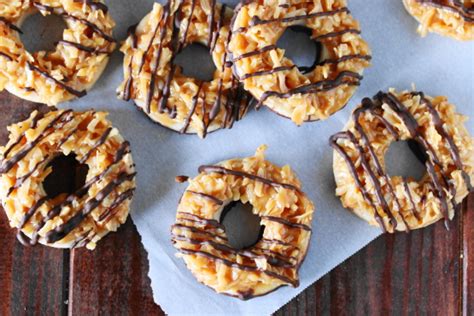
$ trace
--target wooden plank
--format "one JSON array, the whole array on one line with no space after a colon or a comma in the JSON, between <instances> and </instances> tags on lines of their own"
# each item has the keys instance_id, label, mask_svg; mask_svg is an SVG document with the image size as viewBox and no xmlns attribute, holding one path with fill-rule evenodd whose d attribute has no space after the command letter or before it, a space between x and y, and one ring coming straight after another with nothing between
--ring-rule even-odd
<instances>
[{"instance_id":1,"label":"wooden plank","mask_svg":"<svg viewBox=\"0 0 474 316\"><path fill-rule=\"evenodd\" d=\"M474 258L474 213L473 203L474 193L469 196L469 208L466 200L463 206L464 212L459 212L450 224L451 229L447 232L442 221L429 227L406 234L386 235L380 237L331 272L279 310L275 315L304 315L308 313L320 315L332 314L343 315L368 315L391 314L395 315L416 314L428 314L455 315L461 312L463 292L466 315L473 315L474 266L471 259L466 256L467 251ZM464 261L459 257L464 238ZM460 273L465 266L463 278ZM464 226L464 237L462 230Z\"/></svg>"},{"instance_id":2,"label":"wooden plank","mask_svg":"<svg viewBox=\"0 0 474 316\"><path fill-rule=\"evenodd\" d=\"M460 291L462 291L462 307L463 315L474 315L474 193L471 193L466 204L466 206L463 210L463 216L462 231L463 235L462 246L462 271L463 285Z\"/></svg>"},{"instance_id":3,"label":"wooden plank","mask_svg":"<svg viewBox=\"0 0 474 316\"><path fill-rule=\"evenodd\" d=\"M130 219L119 229L118 233L111 233L98 243L97 248L93 251L82 249L73 250L71 258L71 269L69 311L71 315L90 315L94 314L113 315L165 315L153 301L148 272L148 264L147 255L141 243L139 234Z\"/></svg>"},{"instance_id":4,"label":"wooden plank","mask_svg":"<svg viewBox=\"0 0 474 316\"><path fill-rule=\"evenodd\" d=\"M40 246L32 248L22 246L15 238L15 231L9 227L7 218L0 206L0 315L40 314L49 315L59 315L66 312L67 306L63 303L68 299L63 289L68 280L69 262L69 253ZM5 92L0 94L0 144L4 145L8 138L6 127L10 124L27 118L28 114L34 109L46 110L46 106L41 106L15 98Z\"/></svg>"}]
</instances>

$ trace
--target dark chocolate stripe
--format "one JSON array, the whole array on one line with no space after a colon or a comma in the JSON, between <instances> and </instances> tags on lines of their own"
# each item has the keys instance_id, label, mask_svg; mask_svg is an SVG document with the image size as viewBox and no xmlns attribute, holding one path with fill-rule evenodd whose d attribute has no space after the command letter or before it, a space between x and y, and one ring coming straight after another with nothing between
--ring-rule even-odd
<instances>
[{"instance_id":1,"label":"dark chocolate stripe","mask_svg":"<svg viewBox=\"0 0 474 316\"><path fill-rule=\"evenodd\" d=\"M6 159L8 155L14 148L16 146L21 143L21 142L24 136L25 138L25 133L23 132L17 139L14 143L13 143L6 149L5 150L3 154L4 159ZM35 114L36 112L35 116L31 119L32 121L30 125L30 128L35 129L37 125L38 121L44 117L44 114L40 112L36 111Z\"/></svg>"},{"instance_id":2,"label":"dark chocolate stripe","mask_svg":"<svg viewBox=\"0 0 474 316\"><path fill-rule=\"evenodd\" d=\"M49 123L45 128L34 140L27 144L19 151L13 156L9 159L5 158L0 167L0 174L6 173L17 163L21 160L38 144L45 138L54 132L54 129L48 132L48 130L54 127L60 120L62 124L57 128L62 128L66 124L72 120L74 116L72 114L64 120L63 121L63 117L72 113L72 110L68 110L62 112Z\"/></svg>"},{"instance_id":3,"label":"dark chocolate stripe","mask_svg":"<svg viewBox=\"0 0 474 316\"><path fill-rule=\"evenodd\" d=\"M296 67L296 65L292 65L290 66L282 66L276 67L270 70L264 70L251 73L245 74L239 77L239 80L245 80L249 78L262 76L276 74L274 73L280 72L287 71L291 70Z\"/></svg>"},{"instance_id":4,"label":"dark chocolate stripe","mask_svg":"<svg viewBox=\"0 0 474 316\"><path fill-rule=\"evenodd\" d=\"M197 221L202 224L216 227L217 228L225 229L224 228L224 226L217 221L218 220L204 218L194 214L185 212L178 212L178 215L183 215L183 216L191 218ZM181 217L177 219L184 219Z\"/></svg>"},{"instance_id":5,"label":"dark chocolate stripe","mask_svg":"<svg viewBox=\"0 0 474 316\"><path fill-rule=\"evenodd\" d=\"M186 26L182 36L178 44L178 48L177 51L181 51L185 42L186 42L189 29L194 12L196 4L196 0L191 0L191 8L190 13L187 19L186 20Z\"/></svg>"},{"instance_id":6,"label":"dark chocolate stripe","mask_svg":"<svg viewBox=\"0 0 474 316\"><path fill-rule=\"evenodd\" d=\"M46 235L46 239L48 243L53 243L63 239L73 230L96 208L121 184L127 181L132 181L137 173L130 174L123 172L116 176L118 177L109 183L93 198L87 201L82 210L80 210L65 223L48 232Z\"/></svg>"},{"instance_id":7,"label":"dark chocolate stripe","mask_svg":"<svg viewBox=\"0 0 474 316\"><path fill-rule=\"evenodd\" d=\"M188 226L184 224L177 223L171 226L172 230L176 228L189 231L193 233L201 234L204 235L212 237L210 238L215 238L227 241L227 238L218 234L215 234L207 230L200 229L196 227L192 226ZM218 228L217 232L219 232L223 233L224 231L225 230L217 227L215 228Z\"/></svg>"},{"instance_id":8,"label":"dark chocolate stripe","mask_svg":"<svg viewBox=\"0 0 474 316\"><path fill-rule=\"evenodd\" d=\"M294 280L290 278L285 276L268 270L264 270L254 266L250 266L241 264L222 258L216 256L212 254L207 252L189 249L184 248L180 248L179 251L184 254L189 255L194 255L204 257L210 260L221 263L229 267L234 268L240 269L240 270L256 272L261 272L266 274L271 277L273 277L293 286L296 287L300 284L298 280Z\"/></svg>"},{"instance_id":9,"label":"dark chocolate stripe","mask_svg":"<svg viewBox=\"0 0 474 316\"><path fill-rule=\"evenodd\" d=\"M0 56L6 57L5 58L9 61L13 61L14 59L7 54L2 52L0 52Z\"/></svg>"},{"instance_id":10,"label":"dark chocolate stripe","mask_svg":"<svg viewBox=\"0 0 474 316\"><path fill-rule=\"evenodd\" d=\"M58 80L53 77L48 73L35 66L31 63L27 62L28 67L30 70L38 72L41 76L53 82L59 87L63 89L69 93L77 97L82 97L86 95L87 94L86 90L80 91L76 90L62 82Z\"/></svg>"},{"instance_id":11,"label":"dark chocolate stripe","mask_svg":"<svg viewBox=\"0 0 474 316\"><path fill-rule=\"evenodd\" d=\"M232 61L232 62L236 62L240 60L262 54L269 51L274 50L278 48L276 45L269 45L264 47L250 52L244 53L239 56L233 58Z\"/></svg>"},{"instance_id":12,"label":"dark chocolate stripe","mask_svg":"<svg viewBox=\"0 0 474 316\"><path fill-rule=\"evenodd\" d=\"M153 59L155 61L155 65L151 72L151 77L147 96L145 108L145 113L150 113L152 100L153 100L155 86L156 74L158 70L161 58L163 47L163 41L167 32L167 26L169 15L169 8L167 4L163 9L162 17L158 23L153 36L150 42L150 48L152 44L161 24L163 23L160 33L160 41L158 49L154 50ZM145 60L148 50L143 56L142 61L144 65Z\"/></svg>"},{"instance_id":13,"label":"dark chocolate stripe","mask_svg":"<svg viewBox=\"0 0 474 316\"><path fill-rule=\"evenodd\" d=\"M339 13L350 13L349 9L345 7L343 8L342 8L330 11L317 12L308 14L290 17L282 18L271 19L267 20L263 20L256 16L251 17L250 26L256 26L261 25L278 22L281 23L285 23L314 18L317 17L325 17L335 15Z\"/></svg>"},{"instance_id":14,"label":"dark chocolate stripe","mask_svg":"<svg viewBox=\"0 0 474 316\"><path fill-rule=\"evenodd\" d=\"M133 84L133 64L135 56L133 52L132 51L132 55L130 59L129 67L129 75L127 80L124 86L123 94L122 95L122 99L126 101L129 101L131 97L131 91ZM135 25L130 26L128 30L127 31L129 37L131 37L132 45L132 49L136 49L138 45L138 39L136 35L136 29L138 25L139 24L135 24Z\"/></svg>"},{"instance_id":15,"label":"dark chocolate stripe","mask_svg":"<svg viewBox=\"0 0 474 316\"><path fill-rule=\"evenodd\" d=\"M350 60L357 59L361 59L369 61L372 59L372 56L368 55L357 54L354 54L350 55L346 55L336 59L327 59L320 62L319 65L330 64L336 64Z\"/></svg>"},{"instance_id":16,"label":"dark chocolate stripe","mask_svg":"<svg viewBox=\"0 0 474 316\"><path fill-rule=\"evenodd\" d=\"M36 227L36 231L33 235L33 237L29 244L33 245L36 244L38 239L38 233L44 226L49 220L53 218L59 214L62 208L70 204L76 200L77 196L81 196L85 194L93 184L97 182L103 178L108 173L110 169L123 159L123 158L129 151L129 142L123 142L117 151L116 155L113 162L100 174L92 178L82 187L74 193L70 195L61 203L52 208L42 220ZM32 208L30 208L22 219L20 228L24 226L26 223L34 214L49 198L45 196L38 201Z\"/></svg>"},{"instance_id":17,"label":"dark chocolate stripe","mask_svg":"<svg viewBox=\"0 0 474 316\"><path fill-rule=\"evenodd\" d=\"M434 167L435 164L439 167L442 173L443 168L435 152L432 147L427 141L419 132L419 127L418 123L414 117L402 103L391 93L385 94L380 92L376 97L376 98L387 104L392 110L398 114L409 131L412 138L418 141L421 146L423 146L430 159L427 160L425 164L429 175L432 180L439 197L441 205L441 211L445 219L446 225L449 218L447 201L447 197L442 185L439 181L437 173Z\"/></svg>"},{"instance_id":18,"label":"dark chocolate stripe","mask_svg":"<svg viewBox=\"0 0 474 316\"><path fill-rule=\"evenodd\" d=\"M74 0L74 2L81 2L85 4L91 8L93 10L99 10L106 14L108 13L108 7L104 4L100 2L96 2L92 0Z\"/></svg>"},{"instance_id":19,"label":"dark chocolate stripe","mask_svg":"<svg viewBox=\"0 0 474 316\"><path fill-rule=\"evenodd\" d=\"M414 215L419 222L421 219L421 217L417 209L416 210L416 205L413 199L408 183L405 178L404 180L403 178L403 183L405 191L411 206L411 210Z\"/></svg>"},{"instance_id":20,"label":"dark chocolate stripe","mask_svg":"<svg viewBox=\"0 0 474 316\"><path fill-rule=\"evenodd\" d=\"M422 101L428 109L432 117L433 123L437 131L444 140L448 143L449 147L449 151L452 159L457 169L461 171L464 181L467 187L468 191L474 190L471 184L471 180L469 174L464 170L463 165L458 147L455 143L453 137L447 133L444 127L444 122L441 118L438 112L427 98L425 98L423 92L418 92L413 95L419 95Z\"/></svg>"},{"instance_id":21,"label":"dark chocolate stripe","mask_svg":"<svg viewBox=\"0 0 474 316\"><path fill-rule=\"evenodd\" d=\"M10 187L6 195L8 197L15 190L21 187L25 181L31 177L39 168L41 165L48 161L49 157L47 154L43 159L36 163L32 170L17 179L14 185Z\"/></svg>"},{"instance_id":22,"label":"dark chocolate stripe","mask_svg":"<svg viewBox=\"0 0 474 316\"><path fill-rule=\"evenodd\" d=\"M469 7L465 6L463 2L458 0L414 0L424 5L425 5L449 11L459 14L465 21L470 22L474 22L474 7Z\"/></svg>"},{"instance_id":23,"label":"dark chocolate stripe","mask_svg":"<svg viewBox=\"0 0 474 316\"><path fill-rule=\"evenodd\" d=\"M265 178L252 174L241 171L238 171L219 166L208 165L204 165L199 167L198 171L201 173L219 173L225 175L230 175L239 177L243 177L266 184L272 186L276 187L280 187L291 190L301 193L300 189L294 185L286 183L282 183Z\"/></svg>"},{"instance_id":24,"label":"dark chocolate stripe","mask_svg":"<svg viewBox=\"0 0 474 316\"><path fill-rule=\"evenodd\" d=\"M210 14L208 16L208 24L209 26L207 46L210 47L211 45L213 34L214 26L215 12L216 0L211 0L210 8L211 10Z\"/></svg>"},{"instance_id":25,"label":"dark chocolate stripe","mask_svg":"<svg viewBox=\"0 0 474 316\"><path fill-rule=\"evenodd\" d=\"M264 243L271 244L269 245L273 244L280 245L280 246L294 248L295 250L300 251L300 248L297 246L290 243L285 242L280 240L274 239L262 238L260 241Z\"/></svg>"},{"instance_id":26,"label":"dark chocolate stripe","mask_svg":"<svg viewBox=\"0 0 474 316\"><path fill-rule=\"evenodd\" d=\"M198 89L196 93L193 97L193 101L192 106L185 120L184 126L183 127L180 132L181 133L186 133L189 126L191 122L192 117L194 114L196 110L198 102L199 102L199 95L203 84L201 81L198 86Z\"/></svg>"},{"instance_id":27,"label":"dark chocolate stripe","mask_svg":"<svg viewBox=\"0 0 474 316\"><path fill-rule=\"evenodd\" d=\"M4 17L0 17L0 22L2 23L12 30L13 30L21 34L23 34L23 33L20 28L13 24L13 23L9 21L5 18Z\"/></svg>"},{"instance_id":28,"label":"dark chocolate stripe","mask_svg":"<svg viewBox=\"0 0 474 316\"><path fill-rule=\"evenodd\" d=\"M87 241L90 234L93 230L94 229L90 229L72 244L71 249L78 248L83 246L87 244L86 240Z\"/></svg>"},{"instance_id":29,"label":"dark chocolate stripe","mask_svg":"<svg viewBox=\"0 0 474 316\"><path fill-rule=\"evenodd\" d=\"M135 188L132 188L120 194L112 203L107 209L105 212L100 215L98 219L99 221L103 221L108 218L113 216L115 213L114 211L125 201L131 198L132 198L133 194L134 194Z\"/></svg>"},{"instance_id":30,"label":"dark chocolate stripe","mask_svg":"<svg viewBox=\"0 0 474 316\"><path fill-rule=\"evenodd\" d=\"M246 257L250 259L263 259L267 261L270 265L279 268L294 268L297 266L291 263L285 259L282 259L276 256L270 256L263 254L259 254L253 251L247 250L236 250L224 244L218 243L211 240L205 240L190 238L182 235L174 234L172 236L173 240L178 241L185 242L191 244L191 245L208 246L212 247L215 250L223 252L231 253L235 255Z\"/></svg>"},{"instance_id":31,"label":"dark chocolate stripe","mask_svg":"<svg viewBox=\"0 0 474 316\"><path fill-rule=\"evenodd\" d=\"M358 175L356 167L350 156L348 154L337 142L338 139L348 139L348 136L346 132L340 132L335 134L330 137L330 145L339 153L346 163L359 191L360 191L364 199L370 204L374 211L374 215L375 219L385 233L387 230L384 223L383 218L379 215L377 207L372 199L371 199L369 194Z\"/></svg>"},{"instance_id":32,"label":"dark chocolate stripe","mask_svg":"<svg viewBox=\"0 0 474 316\"><path fill-rule=\"evenodd\" d=\"M114 128L110 127L106 129L106 130L101 136L99 139L93 146L79 161L80 164L82 164L86 162L92 154L95 151L102 145L107 141L108 137L113 129Z\"/></svg>"},{"instance_id":33,"label":"dark chocolate stripe","mask_svg":"<svg viewBox=\"0 0 474 316\"><path fill-rule=\"evenodd\" d=\"M81 23L87 26L94 32L98 34L106 40L110 42L117 42L111 36L107 34L96 25L93 23L88 21L88 20L71 15L66 12L63 8L57 7L48 6L34 1L33 6L35 7L39 10L42 11L46 11L50 13L62 16L67 19L70 19Z\"/></svg>"},{"instance_id":34,"label":"dark chocolate stripe","mask_svg":"<svg viewBox=\"0 0 474 316\"><path fill-rule=\"evenodd\" d=\"M381 164L372 146L368 136L365 132L361 125L359 121L360 116L362 113L375 107L375 106L371 100L366 98L362 100L362 106L357 109L353 112L353 119L355 128L359 134L363 141L365 146L368 150L370 156L376 168L378 176L384 178L386 185L391 196L397 207L398 212L406 228L407 233L410 229L408 224L405 220L401 211L401 205L399 200L396 195L390 179L385 173ZM382 185L377 177L372 178L377 184L374 188L380 188L380 191L376 190L377 194L380 194L379 200L386 200L383 193ZM384 211L392 214L387 202L381 205L387 207ZM357 142L356 146L357 145L359 149L360 155L365 155L362 148ZM367 160L367 166L370 170L370 164ZM395 215L391 218L396 221ZM397 225L394 225L394 229L395 229Z\"/></svg>"},{"instance_id":35,"label":"dark chocolate stripe","mask_svg":"<svg viewBox=\"0 0 474 316\"><path fill-rule=\"evenodd\" d=\"M225 14L227 6L224 4L222 4L221 7L219 20L213 35L213 39L210 48L210 52L213 52L216 46L220 35L220 31L222 27L224 22ZM224 55L228 54L227 53L227 50L225 50ZM231 35L229 31L229 36ZM224 60L225 62L225 57Z\"/></svg>"},{"instance_id":36,"label":"dark chocolate stripe","mask_svg":"<svg viewBox=\"0 0 474 316\"><path fill-rule=\"evenodd\" d=\"M256 106L257 109L261 107L261 106L269 97L288 98L296 94L305 94L321 92L328 91L333 89L341 85L359 85L359 83L362 78L362 76L357 73L350 71L343 71L339 73L335 79L327 79L312 83L292 89L285 93L276 91L267 91L263 93L261 97ZM355 82L348 81L344 81L345 78L352 78L356 80Z\"/></svg>"},{"instance_id":37,"label":"dark chocolate stripe","mask_svg":"<svg viewBox=\"0 0 474 316\"><path fill-rule=\"evenodd\" d=\"M294 228L302 229L307 231L311 232L312 228L307 225L299 223L294 223L281 217L269 216L261 216L261 218L269 221L276 222L289 227Z\"/></svg>"},{"instance_id":38,"label":"dark chocolate stripe","mask_svg":"<svg viewBox=\"0 0 474 316\"><path fill-rule=\"evenodd\" d=\"M219 205L223 205L224 202L221 200L211 195L203 193L190 190L185 191L192 194L193 194L214 202L215 204Z\"/></svg>"},{"instance_id":39,"label":"dark chocolate stripe","mask_svg":"<svg viewBox=\"0 0 474 316\"><path fill-rule=\"evenodd\" d=\"M324 34L318 35L313 38L313 40L320 40L339 36L350 33L355 34L361 34L361 31L357 29L346 29L344 30L336 31Z\"/></svg>"},{"instance_id":40,"label":"dark chocolate stripe","mask_svg":"<svg viewBox=\"0 0 474 316\"><path fill-rule=\"evenodd\" d=\"M90 47L83 45L79 43L69 41L65 40L62 40L58 41L58 44L63 44L61 45L73 47L79 50L84 51L88 53L95 54L110 54L110 52L102 50L99 49L94 47Z\"/></svg>"}]
</instances>

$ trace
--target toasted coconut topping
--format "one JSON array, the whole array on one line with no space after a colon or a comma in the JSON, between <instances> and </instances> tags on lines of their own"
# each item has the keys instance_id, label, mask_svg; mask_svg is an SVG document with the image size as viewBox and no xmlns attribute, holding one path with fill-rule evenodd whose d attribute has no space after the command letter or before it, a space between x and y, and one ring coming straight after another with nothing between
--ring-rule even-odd
<instances>
[{"instance_id":1,"label":"toasted coconut topping","mask_svg":"<svg viewBox=\"0 0 474 316\"><path fill-rule=\"evenodd\" d=\"M373 225L379 225L385 232L406 231L423 227L444 218L447 226L457 207L473 188L474 180L474 140L463 125L467 118L455 112L455 108L442 96L433 98L426 96L421 92L400 92L391 91L388 93L380 92L372 99L366 98L355 111L345 131L332 135L330 142L335 151L333 166L337 185L336 194L340 196L344 206L350 208L359 216ZM426 167L426 173L421 182L399 176L388 176L385 170L384 157L391 143L400 140L411 141L411 147Z\"/></svg>"},{"instance_id":2,"label":"toasted coconut topping","mask_svg":"<svg viewBox=\"0 0 474 316\"><path fill-rule=\"evenodd\" d=\"M231 128L234 122L240 120L247 111L251 99L239 86L238 80L233 78L230 66L227 62L226 48L230 37L229 26L232 14L232 10L225 6L209 0L187 0L183 1L171 1L164 6L156 3L152 11L136 26L130 28L130 34L120 50L125 54L124 65L124 80L118 89L119 97L125 100L133 100L138 108L154 121L166 127L181 133L197 133L200 137L204 137L210 132L220 128ZM208 47L216 68L213 79L208 82L184 76L180 67L174 64L174 58L181 50L192 43L198 43Z\"/></svg>"},{"instance_id":3,"label":"toasted coconut topping","mask_svg":"<svg viewBox=\"0 0 474 316\"><path fill-rule=\"evenodd\" d=\"M366 42L361 38L359 24L351 15L344 0L293 1L287 2L282 6L278 0L263 1L261 0L245 3L237 8L232 27L232 36L229 46L229 50L233 63L234 74L243 82L244 86L258 101L257 108L264 105L282 116L287 117L299 125L306 121L325 119L345 106L359 84L364 70L370 63L370 50ZM311 67L298 68L276 44L286 29L295 26L302 26L308 29L313 40L322 44L324 60L315 60Z\"/></svg>"},{"instance_id":4,"label":"toasted coconut topping","mask_svg":"<svg viewBox=\"0 0 474 316\"><path fill-rule=\"evenodd\" d=\"M420 24L418 28L418 33L424 37L430 32L434 32L444 36L448 36L460 40L474 40L474 2L467 0L403 0L406 9Z\"/></svg>"},{"instance_id":5,"label":"toasted coconut topping","mask_svg":"<svg viewBox=\"0 0 474 316\"><path fill-rule=\"evenodd\" d=\"M78 113L68 110L50 112L44 115L38 112L33 112L28 120L9 126L10 139L5 147L0 147L0 199L12 227L18 228L18 239L25 245L33 245L39 242L46 245L59 248L72 248L86 246L90 249L95 248L96 242L110 231L115 231L128 217L130 201L135 187L135 169L130 151L129 144L106 119L106 113L93 111ZM53 170L50 164L55 158L61 155L67 156L74 154L78 163L87 165L88 171L84 184L71 194L64 193L51 197L46 193L43 183Z\"/></svg>"},{"instance_id":6,"label":"toasted coconut topping","mask_svg":"<svg viewBox=\"0 0 474 316\"><path fill-rule=\"evenodd\" d=\"M11 93L27 100L53 105L78 97L83 97L100 76L106 66L109 56L115 48L115 42L111 35L115 24L109 14L106 6L100 1L54 0L12 0L0 5L0 90L6 89ZM18 35L21 31L20 27L25 18L37 11L44 15L55 14L64 18L67 26L63 33L63 38L56 44L56 48L53 52L42 51L31 53L26 50Z\"/></svg>"},{"instance_id":7,"label":"toasted coconut topping","mask_svg":"<svg viewBox=\"0 0 474 316\"><path fill-rule=\"evenodd\" d=\"M176 224L172 228L172 241L190 270L200 282L212 288L217 292L243 299L247 299L265 294L283 285L298 286L298 270L306 254L311 234L311 225L314 208L313 204L301 190L301 185L289 166L279 167L265 160L264 154L265 146L260 146L255 156L242 159L233 159L214 165L201 166L199 170L200 174L189 181L189 185L182 197L177 210ZM258 215L264 228L263 235L255 245L241 250L233 249L228 242L224 226L219 221L224 208L237 201L250 204L254 214Z\"/></svg>"}]
</instances>

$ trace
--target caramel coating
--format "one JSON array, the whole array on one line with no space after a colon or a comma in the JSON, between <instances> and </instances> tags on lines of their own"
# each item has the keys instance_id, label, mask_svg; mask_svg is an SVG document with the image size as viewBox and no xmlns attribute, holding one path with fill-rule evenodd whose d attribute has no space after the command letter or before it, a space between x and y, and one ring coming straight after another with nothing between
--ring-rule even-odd
<instances>
[{"instance_id":1,"label":"caramel coating","mask_svg":"<svg viewBox=\"0 0 474 316\"><path fill-rule=\"evenodd\" d=\"M313 204L301 190L301 184L289 166L279 167L265 160L264 153L266 146L261 146L253 157L225 161L213 166L201 166L199 175L189 181L189 185L182 197L177 210L176 224L172 228L172 240L186 264L198 281L214 289L216 292L244 299L266 294L284 285L298 286L298 270L306 254L311 234L311 225L314 208ZM265 226L262 238L252 247L240 250L233 249L228 243L224 226L219 223L221 214L225 206L234 201L252 204L253 213L261 217L261 225Z\"/></svg>"},{"instance_id":2,"label":"caramel coating","mask_svg":"<svg viewBox=\"0 0 474 316\"><path fill-rule=\"evenodd\" d=\"M327 118L345 106L360 83L364 69L369 66L371 57L368 45L361 37L359 23L351 16L345 0L293 1L283 4L279 0L261 1L243 2L237 10L232 27L233 34L229 46L233 63L234 75L240 79L244 86L258 101L257 107L264 105L279 114L290 119L298 125L306 121L313 121ZM278 40L287 28L293 26L303 26L311 29L311 38L323 45L323 61L316 60L310 69L298 69L291 59L285 58L285 51L275 46Z\"/></svg>"},{"instance_id":3,"label":"caramel coating","mask_svg":"<svg viewBox=\"0 0 474 316\"><path fill-rule=\"evenodd\" d=\"M115 24L102 1L52 0L11 0L0 3L0 91L4 89L17 96L29 101L53 105L85 95L98 79L106 66L110 55L115 47L115 42L111 35ZM21 25L25 18L38 11L43 15L55 14L64 18L67 26L63 33L63 39L58 42L54 51L42 51L31 53L26 50L19 36Z\"/></svg>"},{"instance_id":4,"label":"caramel coating","mask_svg":"<svg viewBox=\"0 0 474 316\"><path fill-rule=\"evenodd\" d=\"M373 225L379 225L388 232L403 231L424 227L444 218L446 222L453 218L456 207L468 194L474 183L474 140L465 128L466 117L455 112L455 107L447 101L446 97L440 96L432 98L420 92L397 92L392 90L388 93L380 93L373 99L364 99L361 105L355 110L351 119L343 132L338 133L331 138L331 144L335 150L333 164L335 178L337 186L336 192L345 207L349 208L357 215ZM388 176L385 171L384 157L391 143L400 140L411 140L416 142L425 158L426 174L420 181L399 176Z\"/></svg>"},{"instance_id":5,"label":"caramel coating","mask_svg":"<svg viewBox=\"0 0 474 316\"><path fill-rule=\"evenodd\" d=\"M235 122L241 119L247 111L250 101L246 93L240 89L238 81L233 77L230 67L226 62L227 56L226 48L229 40L229 25L233 10L218 3L208 0L172 1L163 6L155 2L153 9L137 26L130 29L130 34L120 50L124 53L124 79L117 91L120 98L126 100L132 99L137 107L152 120L170 129L185 134L197 134L203 138L209 133L221 128L231 128ZM212 80L208 82L185 76L180 67L174 64L174 58L183 49L194 42L208 47L216 68Z\"/></svg>"},{"instance_id":6,"label":"caramel coating","mask_svg":"<svg viewBox=\"0 0 474 316\"><path fill-rule=\"evenodd\" d=\"M434 0L403 0L406 9L420 24L417 31L422 37L426 36L430 32L434 32L444 36L448 36L461 41L474 40L474 8L469 0L461 0L457 1L451 0L446 1Z\"/></svg>"},{"instance_id":7,"label":"caramel coating","mask_svg":"<svg viewBox=\"0 0 474 316\"><path fill-rule=\"evenodd\" d=\"M17 229L19 240L26 245L33 245L38 242L48 246L59 248L73 248L85 246L90 249L94 249L98 241L110 231L115 231L128 217L130 203L135 187L135 169L128 144L106 118L107 113L90 111L81 113L70 110L51 111L44 115L35 111L27 120L9 126L10 138L6 146L0 148L0 199L11 226ZM65 156L74 154L79 163L86 164L89 168L84 185L72 194L63 193L53 198L48 197L42 182L53 170L49 163L61 154Z\"/></svg>"}]
</instances>

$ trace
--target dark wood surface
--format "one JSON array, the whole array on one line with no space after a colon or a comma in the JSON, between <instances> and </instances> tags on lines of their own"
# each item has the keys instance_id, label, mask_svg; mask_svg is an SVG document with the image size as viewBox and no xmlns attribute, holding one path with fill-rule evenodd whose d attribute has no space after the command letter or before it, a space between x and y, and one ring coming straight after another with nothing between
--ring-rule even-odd
<instances>
[{"instance_id":1,"label":"dark wood surface","mask_svg":"<svg viewBox=\"0 0 474 316\"><path fill-rule=\"evenodd\" d=\"M441 222L424 229L405 234L387 235L381 236L306 290L278 311L277 315L333 314L338 315L416 315L420 314L439 315L474 314L474 195L471 194L451 224L451 228L448 232ZM0 315L68 315L164 315L163 311L153 301L150 283L147 275L148 267L147 255L142 246L134 224L130 220L116 233L111 234L99 243L95 251L82 250L64 251L40 246L29 248L23 246L16 240L14 231L9 227L5 214L0 211ZM6 125L25 118L36 105L18 99L5 92L0 94L0 145L7 141Z\"/></svg>"}]
</instances>

